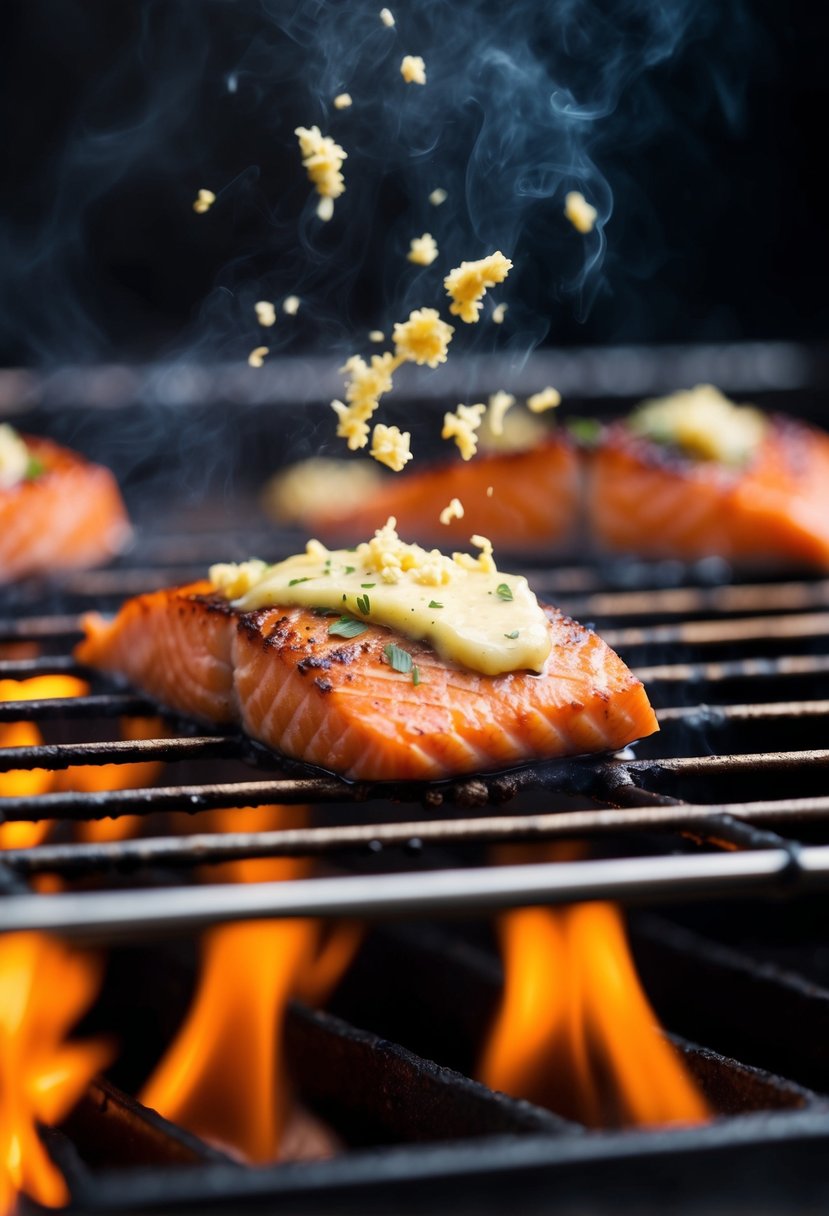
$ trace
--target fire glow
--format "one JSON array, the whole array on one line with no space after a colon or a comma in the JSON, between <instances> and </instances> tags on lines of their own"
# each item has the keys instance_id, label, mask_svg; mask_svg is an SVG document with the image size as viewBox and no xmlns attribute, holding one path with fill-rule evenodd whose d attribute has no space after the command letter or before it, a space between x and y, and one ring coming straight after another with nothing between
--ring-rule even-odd
<instances>
[{"instance_id":1,"label":"fire glow","mask_svg":"<svg viewBox=\"0 0 829 1216\"><path fill-rule=\"evenodd\" d=\"M275 1160L293 1112L282 1044L282 1028L288 1000L297 995L309 1001L321 1001L347 967L360 940L360 927L350 924L334 925L326 941L322 921L305 919L222 925L205 933L202 943L202 961L196 992L179 1033L140 1095L140 1101L204 1138L259 1164ZM208 872L211 882L271 882L304 877L309 871L309 862L290 859L263 859L226 863ZM291 812L300 823L306 814L302 808L263 807L215 813L212 825L222 831L259 831L291 826Z\"/></svg>"},{"instance_id":2,"label":"fire glow","mask_svg":"<svg viewBox=\"0 0 829 1216\"><path fill-rule=\"evenodd\" d=\"M552 1109L566 1117L595 1128L703 1122L711 1113L674 1047L666 1040L642 988L630 953L621 912L612 904L594 903L553 910L537 907L513 910L499 917L497 927L506 974L501 1006L480 1063L479 1078L488 1086Z\"/></svg>"}]
</instances>

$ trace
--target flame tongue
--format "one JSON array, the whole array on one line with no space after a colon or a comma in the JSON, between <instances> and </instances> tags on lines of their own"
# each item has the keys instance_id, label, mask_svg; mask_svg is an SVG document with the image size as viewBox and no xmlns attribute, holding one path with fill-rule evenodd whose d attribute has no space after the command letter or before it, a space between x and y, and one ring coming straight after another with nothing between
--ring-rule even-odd
<instances>
[{"instance_id":1,"label":"flame tongue","mask_svg":"<svg viewBox=\"0 0 829 1216\"><path fill-rule=\"evenodd\" d=\"M38 1123L58 1124L79 1099L93 1076L110 1061L111 1048L104 1042L65 1043L66 1034L97 992L102 971L98 958L74 951L45 935L22 933L7 935L0 940L0 1184L0 1211L11 1211L16 1194L22 1191L46 1206L60 1206L70 1199L65 1183L48 1156L37 1133Z\"/></svg>"},{"instance_id":2,"label":"flame tongue","mask_svg":"<svg viewBox=\"0 0 829 1216\"><path fill-rule=\"evenodd\" d=\"M203 935L202 965L194 1000L177 1037L142 1092L141 1101L208 1140L236 1150L251 1161L263 1163L275 1159L285 1128L290 1102L282 1050L282 1024L288 999L300 992L307 999L321 999L346 967L359 941L359 932L354 925L338 926L321 948L321 923L310 920L261 921L218 927ZM309 863L289 858L228 863L207 872L211 881L279 881L304 876ZM225 831L253 831L286 826L290 809L273 807L230 811L214 817L214 825Z\"/></svg>"},{"instance_id":3,"label":"flame tongue","mask_svg":"<svg viewBox=\"0 0 829 1216\"><path fill-rule=\"evenodd\" d=\"M506 969L503 1003L480 1064L480 1078L489 1086L549 1107L592 1127L701 1122L710 1115L707 1107L676 1051L664 1037L639 982L630 954L620 911L610 904L588 904L557 910L531 908L512 911L499 918L498 927Z\"/></svg>"}]
</instances>

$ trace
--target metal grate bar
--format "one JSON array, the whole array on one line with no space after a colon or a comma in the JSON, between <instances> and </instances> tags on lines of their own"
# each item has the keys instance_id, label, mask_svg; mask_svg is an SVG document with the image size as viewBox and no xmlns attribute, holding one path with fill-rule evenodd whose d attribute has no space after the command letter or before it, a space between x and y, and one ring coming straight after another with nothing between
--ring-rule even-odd
<instances>
[{"instance_id":1,"label":"metal grate bar","mask_svg":"<svg viewBox=\"0 0 829 1216\"><path fill-rule=\"evenodd\" d=\"M657 713L660 723L679 721L701 725L716 725L728 723L821 717L829 715L829 700L800 701L740 704L736 705L696 705L660 708Z\"/></svg>"},{"instance_id":2,"label":"metal grate bar","mask_svg":"<svg viewBox=\"0 0 829 1216\"><path fill-rule=\"evenodd\" d=\"M757 895L785 890L829 888L829 847L804 850L799 855L782 848L741 853L686 855L497 867L261 883L148 889L137 899L133 891L61 893L43 897L36 895L10 895L3 901L0 931L42 930L75 939L98 942L191 931L222 922L303 916L376 918L490 912L500 908L616 899L629 904L693 898Z\"/></svg>"},{"instance_id":3,"label":"metal grate bar","mask_svg":"<svg viewBox=\"0 0 829 1216\"><path fill-rule=\"evenodd\" d=\"M209 736L191 737L185 736L162 739L61 744L5 748L0 749L0 771L40 768L63 769L75 764L93 765L118 764L156 760L170 761L242 756L243 744L239 738L231 736ZM0 803L0 817L7 803L4 798Z\"/></svg>"},{"instance_id":4,"label":"metal grate bar","mask_svg":"<svg viewBox=\"0 0 829 1216\"><path fill-rule=\"evenodd\" d=\"M781 677L816 676L829 673L829 655L811 656L799 656L795 655L770 658L751 658L715 663L677 663L635 668L636 676L647 685L658 683L690 683L694 682L719 683L729 679L762 679L775 680Z\"/></svg>"},{"instance_id":5,"label":"metal grate bar","mask_svg":"<svg viewBox=\"0 0 829 1216\"><path fill-rule=\"evenodd\" d=\"M677 625L672 624L602 630L602 638L615 649L631 646L663 644L700 646L758 640L770 640L804 638L825 638L829 631L829 613L803 613L784 616L756 616L726 620L721 619L685 622Z\"/></svg>"},{"instance_id":6,"label":"metal grate bar","mask_svg":"<svg viewBox=\"0 0 829 1216\"><path fill-rule=\"evenodd\" d=\"M604 617L672 615L690 615L700 611L725 612L789 612L818 607L829 607L829 580L815 582L793 582L777 584L729 584L713 587L692 587L595 593L578 599L560 595L558 603L570 614L590 618L595 616Z\"/></svg>"},{"instance_id":7,"label":"metal grate bar","mask_svg":"<svg viewBox=\"0 0 829 1216\"><path fill-rule=\"evenodd\" d=\"M22 640L54 640L75 639L80 635L81 631L78 615L56 615L39 617L27 617L21 620L0 620L0 641Z\"/></svg>"},{"instance_id":8,"label":"metal grate bar","mask_svg":"<svg viewBox=\"0 0 829 1216\"><path fill-rule=\"evenodd\" d=\"M256 832L200 833L185 837L157 837L114 842L43 845L4 852L3 860L10 869L25 875L46 872L74 875L95 871L159 866L190 867L244 859L308 856L409 846L413 841L425 844L484 844L541 841L648 832L682 832L717 843L731 836L726 827L729 820L745 825L823 822L829 821L829 796L812 798L720 804L680 804L676 807L636 806L624 809L598 809L540 814L417 820L398 823L365 824ZM768 846L770 833L762 833L762 841ZM758 837L747 836L746 843L758 843Z\"/></svg>"},{"instance_id":9,"label":"metal grate bar","mask_svg":"<svg viewBox=\"0 0 829 1216\"><path fill-rule=\"evenodd\" d=\"M46 656L24 659L0 659L0 679L11 679L20 680L46 674L69 674L77 676L86 676L90 675L90 669L85 668L68 655L58 655L56 656Z\"/></svg>"},{"instance_id":10,"label":"metal grate bar","mask_svg":"<svg viewBox=\"0 0 829 1216\"><path fill-rule=\"evenodd\" d=\"M122 715L153 716L158 714L159 708L142 695L127 693L122 694L106 693L76 696L0 702L0 722L12 722L25 719L31 721L63 718L71 719L109 717Z\"/></svg>"}]
</instances>

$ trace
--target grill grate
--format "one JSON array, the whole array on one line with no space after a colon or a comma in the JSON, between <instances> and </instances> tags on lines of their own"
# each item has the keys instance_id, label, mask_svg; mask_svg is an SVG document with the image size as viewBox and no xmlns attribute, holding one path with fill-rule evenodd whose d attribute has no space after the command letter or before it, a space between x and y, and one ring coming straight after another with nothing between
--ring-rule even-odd
<instances>
[{"instance_id":1,"label":"grill grate","mask_svg":"<svg viewBox=\"0 0 829 1216\"><path fill-rule=\"evenodd\" d=\"M802 847L797 835L829 821L829 749L817 748L829 712L823 688L829 653L829 579L733 580L723 563L704 562L689 570L667 563L530 569L525 572L539 595L594 623L648 685L664 730L632 754L534 765L519 770L436 784L350 783L288 763L236 734L194 733L192 724L167 717L170 737L124 742L98 738L3 749L0 771L156 761L197 765L197 778L148 788L4 798L1 809L6 821L69 821L278 803L329 807L347 821L279 832L147 836L105 844L52 842L2 854L0 930L47 927L99 939L201 926L223 919L315 913L381 915L475 909L609 897L626 902L648 902L669 894L731 896L829 886L829 846ZM11 593L0 643L38 643L39 656L0 660L0 680L55 673L85 677L93 683L89 696L0 703L0 722L23 721L93 732L94 721L158 714L158 707L82 669L70 655L83 609L115 607L123 595L190 579L218 557L237 557L251 546L247 532L196 531L145 537L131 559L110 570L74 575L61 588L53 614L28 615L31 588ZM415 846L421 870L240 886L160 886L136 899L125 878L148 868L170 881L184 870L232 859L295 855L365 855ZM602 860L491 867L481 863L480 852L462 867L446 869L445 847L596 837L606 855ZM93 874L116 889L42 896L29 889L27 880L46 871L69 877ZM268 550L292 549L296 539L270 535ZM405 814L406 803L426 807L427 818ZM510 801L510 813L487 813Z\"/></svg>"}]
</instances>

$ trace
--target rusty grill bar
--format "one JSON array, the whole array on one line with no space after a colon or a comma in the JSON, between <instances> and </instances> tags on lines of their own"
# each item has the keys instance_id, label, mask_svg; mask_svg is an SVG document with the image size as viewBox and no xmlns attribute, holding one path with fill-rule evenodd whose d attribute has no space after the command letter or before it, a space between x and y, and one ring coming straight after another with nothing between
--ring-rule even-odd
<instances>
[{"instance_id":1,"label":"rusty grill bar","mask_svg":"<svg viewBox=\"0 0 829 1216\"><path fill-rule=\"evenodd\" d=\"M829 669L829 580L809 577L733 582L725 565L701 563L677 586L676 563L619 567L573 566L527 570L536 591L584 620L597 620L602 636L625 656L653 693L664 734L636 749L644 754L544 763L512 771L429 785L347 782L285 762L238 735L200 731L166 714L171 737L133 741L90 740L11 748L0 751L0 771L153 761L241 765L233 780L190 780L140 789L56 793L3 799L2 812L7 821L76 820L278 803L343 806L357 822L270 832L147 837L105 844L56 842L3 853L0 870L6 895L0 909L0 929L50 927L100 937L160 932L249 916L355 912L371 916L611 897L628 903L663 899L671 886L685 897L829 888L829 845L804 848L792 829L829 822L829 748L803 745L754 750L750 732L809 732L812 745L829 714L821 679ZM43 872L117 879L147 867L173 875L206 864L251 857L356 854L415 847L428 859L428 849L575 838L593 837L616 854L600 861L505 867L481 865L418 872L416 891L402 872L241 887L167 886L133 900L122 889L45 897L28 891L26 879ZM149 699L114 687L73 661L70 648L78 634L78 616L64 612L33 616L20 611L0 622L0 642L36 642L46 654L0 660L0 680L64 673L92 680L88 696L0 703L0 722L69 723L158 714ZM129 565L71 577L61 590L67 608L112 607L127 593L186 580L204 569L197 561L240 551L238 536L208 532L192 537L149 537ZM795 783L797 796L733 798L720 790L758 782ZM554 797L562 809L484 813L513 799ZM658 855L629 855L631 841L659 834ZM395 816L391 807L420 802L429 817ZM269 550L291 547L292 538L270 537ZM726 747L732 733L749 732L739 749ZM701 778L706 784L703 800L686 795ZM729 652L720 662L707 656L720 649ZM569 799L592 804L568 808Z\"/></svg>"}]
</instances>

